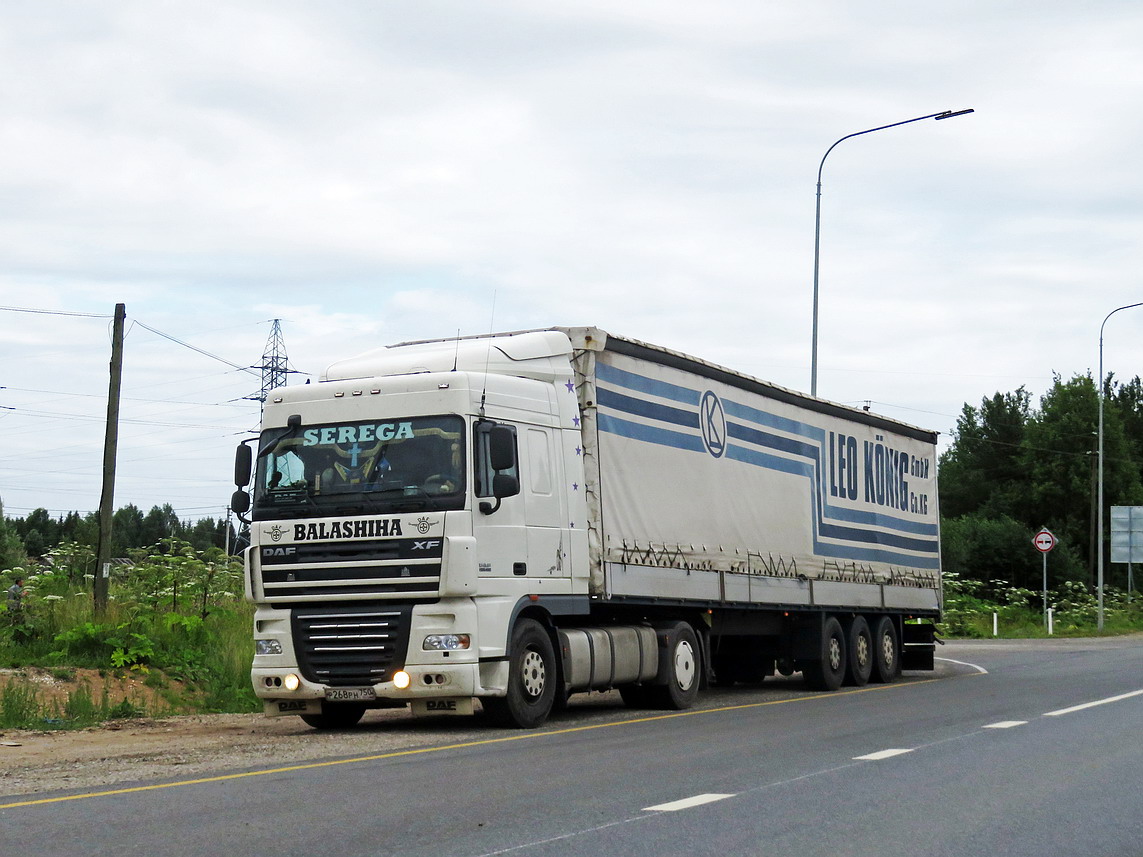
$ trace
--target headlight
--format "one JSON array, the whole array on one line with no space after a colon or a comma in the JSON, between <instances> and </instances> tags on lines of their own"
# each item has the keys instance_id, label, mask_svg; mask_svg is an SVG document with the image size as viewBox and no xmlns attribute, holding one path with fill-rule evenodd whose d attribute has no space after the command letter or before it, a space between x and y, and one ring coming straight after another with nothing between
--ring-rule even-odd
<instances>
[{"instance_id":1,"label":"headlight","mask_svg":"<svg viewBox=\"0 0 1143 857\"><path fill-rule=\"evenodd\" d=\"M287 691L292 691L297 690L300 685L300 680L298 676L292 673L285 676L283 680L283 685Z\"/></svg>"},{"instance_id":2,"label":"headlight","mask_svg":"<svg viewBox=\"0 0 1143 857\"><path fill-rule=\"evenodd\" d=\"M284 652L280 641L276 639L255 639L255 655L280 655Z\"/></svg>"},{"instance_id":3,"label":"headlight","mask_svg":"<svg viewBox=\"0 0 1143 857\"><path fill-rule=\"evenodd\" d=\"M455 650L464 650L469 648L470 644L470 635L464 634L437 634L427 636L423 643L423 650L429 651L436 650L450 651Z\"/></svg>"},{"instance_id":4,"label":"headlight","mask_svg":"<svg viewBox=\"0 0 1143 857\"><path fill-rule=\"evenodd\" d=\"M399 671L393 675L393 683L396 688L401 689L405 689L409 687L411 683L411 678L409 674L404 671Z\"/></svg>"}]
</instances>

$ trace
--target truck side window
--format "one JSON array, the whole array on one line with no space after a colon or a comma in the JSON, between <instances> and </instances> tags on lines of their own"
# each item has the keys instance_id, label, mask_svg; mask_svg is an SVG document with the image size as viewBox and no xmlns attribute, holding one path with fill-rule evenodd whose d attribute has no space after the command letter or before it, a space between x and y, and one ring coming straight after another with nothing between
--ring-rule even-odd
<instances>
[{"instance_id":1,"label":"truck side window","mask_svg":"<svg viewBox=\"0 0 1143 857\"><path fill-rule=\"evenodd\" d=\"M513 448L517 450L516 431L514 426L493 423L489 421L476 422L474 429L474 486L477 497L493 497L493 479L497 472L518 478L518 467L514 464L509 468L497 471L492 468L491 439L490 427L496 426L511 433ZM513 455L513 460L518 461L518 455Z\"/></svg>"}]
</instances>

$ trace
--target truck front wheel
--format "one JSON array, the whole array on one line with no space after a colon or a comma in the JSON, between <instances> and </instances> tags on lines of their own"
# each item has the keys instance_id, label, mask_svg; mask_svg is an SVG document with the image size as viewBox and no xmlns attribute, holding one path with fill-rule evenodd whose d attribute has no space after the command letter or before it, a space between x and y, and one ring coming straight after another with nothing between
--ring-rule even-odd
<instances>
[{"instance_id":1,"label":"truck front wheel","mask_svg":"<svg viewBox=\"0 0 1143 857\"><path fill-rule=\"evenodd\" d=\"M554 648L550 638L541 624L533 619L520 619L514 628L509 646L509 677L506 697L481 698L482 706L491 719L499 725L514 728L533 728L542 724L548 717L556 696L558 677Z\"/></svg>"}]
</instances>

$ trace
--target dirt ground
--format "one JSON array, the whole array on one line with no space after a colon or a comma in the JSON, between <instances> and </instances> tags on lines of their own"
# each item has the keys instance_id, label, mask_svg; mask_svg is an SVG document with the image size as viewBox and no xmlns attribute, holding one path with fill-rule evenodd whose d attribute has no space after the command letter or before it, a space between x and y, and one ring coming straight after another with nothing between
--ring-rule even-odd
<instances>
[{"instance_id":1,"label":"dirt ground","mask_svg":"<svg viewBox=\"0 0 1143 857\"><path fill-rule=\"evenodd\" d=\"M65 789L97 789L146 780L191 778L225 770L263 768L338 755L371 754L407 746L448 740L461 723L471 730L473 718L457 718L442 730L442 721L416 721L404 710L368 712L360 728L351 732L316 732L296 717L269 718L259 714L192 715L114 720L97 727L79 730L0 730L0 795L21 795ZM31 668L23 670L0 670L0 687L10 680L31 683L41 706L56 701L61 704L85 683L98 704L106 687L111 703L126 699L152 712L171 709L138 673L101 674L93 670L51 671Z\"/></svg>"},{"instance_id":2,"label":"dirt ground","mask_svg":"<svg viewBox=\"0 0 1143 857\"><path fill-rule=\"evenodd\" d=\"M48 731L0 730L0 798L60 791L101 791L158 781L179 781L230 772L270 769L324 759L379 755L416 747L491 740L514 733L490 727L480 716L413 718L406 708L368 711L358 728L342 731L316 731L295 716L269 717L259 714L188 715L111 721L93 729ZM590 717L620 717L626 713L617 693L588 695L549 724L549 728L567 727ZM26 671L19 678L36 682L44 697L62 697L84 680L91 682L92 694L99 698L102 677L78 671L74 678L60 681L44 671ZM140 697L141 677L131 675L115 678L111 700ZM12 678L12 671L2 671L0 682Z\"/></svg>"}]
</instances>

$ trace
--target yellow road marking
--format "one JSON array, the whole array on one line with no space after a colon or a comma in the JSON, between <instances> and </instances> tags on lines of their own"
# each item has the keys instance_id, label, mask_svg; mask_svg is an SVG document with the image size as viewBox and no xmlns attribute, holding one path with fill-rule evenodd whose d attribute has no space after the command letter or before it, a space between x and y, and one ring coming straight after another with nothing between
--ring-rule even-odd
<instances>
[{"instance_id":1,"label":"yellow road marking","mask_svg":"<svg viewBox=\"0 0 1143 857\"><path fill-rule=\"evenodd\" d=\"M65 796L19 801L0 805L0 810L157 790L228 781L246 778L391 759L408 756L469 748L525 740L532 740L599 729L621 727L677 718L697 716L790 703L835 699L841 696L901 688L938 681L934 678L891 684L872 686L846 691L787 699L692 710L537 732L532 732L446 745L402 750L374 755L302 764L171 782L84 793Z\"/></svg>"}]
</instances>

